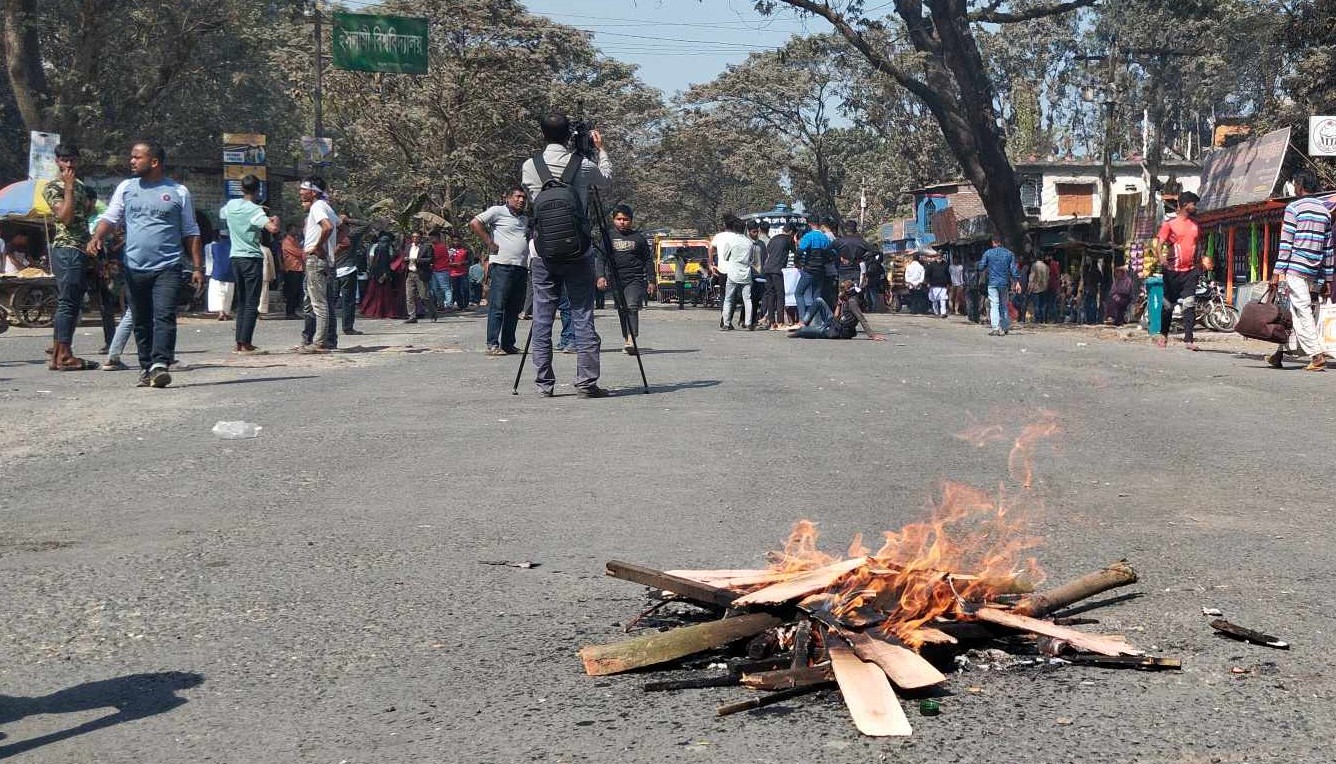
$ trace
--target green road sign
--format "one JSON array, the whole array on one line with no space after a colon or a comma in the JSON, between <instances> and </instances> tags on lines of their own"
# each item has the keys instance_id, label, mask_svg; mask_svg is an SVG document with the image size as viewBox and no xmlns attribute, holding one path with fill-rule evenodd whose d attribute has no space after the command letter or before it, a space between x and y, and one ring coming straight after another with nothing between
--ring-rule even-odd
<instances>
[{"instance_id":1,"label":"green road sign","mask_svg":"<svg viewBox=\"0 0 1336 764\"><path fill-rule=\"evenodd\" d=\"M424 74L428 71L428 19L335 12L333 16L332 37L333 65L339 69L355 71Z\"/></svg>"}]
</instances>

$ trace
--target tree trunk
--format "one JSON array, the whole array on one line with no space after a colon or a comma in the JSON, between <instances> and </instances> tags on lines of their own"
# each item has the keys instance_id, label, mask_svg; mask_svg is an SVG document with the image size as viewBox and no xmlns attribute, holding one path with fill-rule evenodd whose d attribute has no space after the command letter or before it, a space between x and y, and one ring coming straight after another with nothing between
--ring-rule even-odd
<instances>
[{"instance_id":1,"label":"tree trunk","mask_svg":"<svg viewBox=\"0 0 1336 764\"><path fill-rule=\"evenodd\" d=\"M49 96L48 86L42 66L40 43L35 22L35 0L3 0L3 50L8 77L19 112L28 130L41 130L46 127L45 112Z\"/></svg>"}]
</instances>

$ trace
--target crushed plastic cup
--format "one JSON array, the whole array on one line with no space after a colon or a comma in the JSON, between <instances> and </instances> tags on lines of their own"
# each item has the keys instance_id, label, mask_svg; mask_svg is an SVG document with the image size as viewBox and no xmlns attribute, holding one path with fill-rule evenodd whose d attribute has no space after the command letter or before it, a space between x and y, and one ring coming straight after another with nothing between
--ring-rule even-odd
<instances>
[{"instance_id":1,"label":"crushed plastic cup","mask_svg":"<svg viewBox=\"0 0 1336 764\"><path fill-rule=\"evenodd\" d=\"M257 438L262 429L261 425L243 421L218 421L212 429L212 433L218 438L226 440L248 439Z\"/></svg>"}]
</instances>

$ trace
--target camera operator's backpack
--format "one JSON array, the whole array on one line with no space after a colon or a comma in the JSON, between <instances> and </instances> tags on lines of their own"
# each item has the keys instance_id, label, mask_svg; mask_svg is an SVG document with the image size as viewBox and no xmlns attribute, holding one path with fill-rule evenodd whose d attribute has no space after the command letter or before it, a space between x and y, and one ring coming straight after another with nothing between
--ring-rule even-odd
<instances>
[{"instance_id":1,"label":"camera operator's backpack","mask_svg":"<svg viewBox=\"0 0 1336 764\"><path fill-rule=\"evenodd\" d=\"M590 243L587 219L575 186L583 158L577 154L572 154L559 179L553 176L543 154L539 152L532 160L542 182L541 188L533 200L531 217L533 237L537 254L547 260L558 262L578 261L588 251Z\"/></svg>"}]
</instances>

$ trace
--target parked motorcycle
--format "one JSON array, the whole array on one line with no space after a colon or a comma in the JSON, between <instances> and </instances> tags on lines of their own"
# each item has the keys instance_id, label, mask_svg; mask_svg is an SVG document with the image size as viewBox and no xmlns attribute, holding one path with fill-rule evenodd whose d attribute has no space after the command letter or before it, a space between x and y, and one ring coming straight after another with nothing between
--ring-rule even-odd
<instances>
[{"instance_id":1,"label":"parked motorcycle","mask_svg":"<svg viewBox=\"0 0 1336 764\"><path fill-rule=\"evenodd\" d=\"M1216 281L1203 277L1194 293L1195 311L1195 326L1218 332L1233 332L1239 319L1239 312L1224 298L1224 291ZM1148 317L1146 313L1146 296L1144 288L1134 308L1139 324L1143 329L1148 327ZM1180 301L1174 307L1171 330L1181 330L1182 320L1182 306Z\"/></svg>"}]
</instances>

